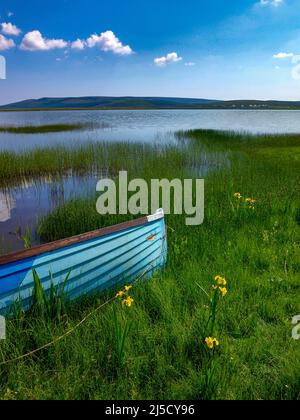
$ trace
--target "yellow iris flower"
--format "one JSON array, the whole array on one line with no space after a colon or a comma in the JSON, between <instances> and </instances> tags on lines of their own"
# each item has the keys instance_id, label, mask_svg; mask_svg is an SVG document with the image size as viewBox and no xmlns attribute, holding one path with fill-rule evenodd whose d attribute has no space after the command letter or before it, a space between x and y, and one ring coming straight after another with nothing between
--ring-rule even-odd
<instances>
[{"instance_id":1,"label":"yellow iris flower","mask_svg":"<svg viewBox=\"0 0 300 420\"><path fill-rule=\"evenodd\" d=\"M125 292L123 291L121 291L117 293L116 298L119 299L117 298L122 298L125 294Z\"/></svg>"},{"instance_id":2,"label":"yellow iris flower","mask_svg":"<svg viewBox=\"0 0 300 420\"><path fill-rule=\"evenodd\" d=\"M131 307L134 302L134 299L129 296L128 298L127 296L127 298L123 300L123 305L128 306L126 307Z\"/></svg>"},{"instance_id":3,"label":"yellow iris flower","mask_svg":"<svg viewBox=\"0 0 300 420\"><path fill-rule=\"evenodd\" d=\"M215 277L215 281L217 282L218 286L226 286L227 284L227 282L225 278L219 275Z\"/></svg>"},{"instance_id":4,"label":"yellow iris flower","mask_svg":"<svg viewBox=\"0 0 300 420\"><path fill-rule=\"evenodd\" d=\"M207 346L211 351L212 349L213 351L214 347L219 347L220 343L219 342L216 338L208 337L205 340L205 342Z\"/></svg>"},{"instance_id":5,"label":"yellow iris flower","mask_svg":"<svg viewBox=\"0 0 300 420\"><path fill-rule=\"evenodd\" d=\"M226 287L221 288L221 286L219 289L222 295L222 297L225 297L228 293L228 291Z\"/></svg>"}]
</instances>

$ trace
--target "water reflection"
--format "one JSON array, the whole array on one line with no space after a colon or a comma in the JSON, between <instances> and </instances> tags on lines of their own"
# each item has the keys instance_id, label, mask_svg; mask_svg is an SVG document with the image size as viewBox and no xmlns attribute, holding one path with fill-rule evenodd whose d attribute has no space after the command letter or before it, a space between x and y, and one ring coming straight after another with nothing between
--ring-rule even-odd
<instances>
[{"instance_id":1,"label":"water reflection","mask_svg":"<svg viewBox=\"0 0 300 420\"><path fill-rule=\"evenodd\" d=\"M37 222L39 218L46 215L53 210L72 198L81 197L87 197L95 192L97 181L102 177L109 175L104 171L100 174L92 174L81 176L70 174L57 178L49 177L45 177L28 181L24 179L18 187L0 189L0 231L1 245L0 250L2 254L12 251L20 250L24 248L24 235L30 231L32 246L41 243L36 231L37 227Z\"/></svg>"},{"instance_id":2,"label":"water reflection","mask_svg":"<svg viewBox=\"0 0 300 420\"><path fill-rule=\"evenodd\" d=\"M0 192L0 222L6 222L11 219L11 212L16 206L16 200L9 194L5 194L7 193Z\"/></svg>"}]
</instances>

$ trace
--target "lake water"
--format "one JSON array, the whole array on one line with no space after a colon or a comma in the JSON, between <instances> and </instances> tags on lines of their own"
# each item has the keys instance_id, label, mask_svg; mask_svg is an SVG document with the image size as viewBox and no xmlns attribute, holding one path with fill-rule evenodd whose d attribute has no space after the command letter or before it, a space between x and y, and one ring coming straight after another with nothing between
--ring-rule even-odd
<instances>
[{"instance_id":1,"label":"lake water","mask_svg":"<svg viewBox=\"0 0 300 420\"><path fill-rule=\"evenodd\" d=\"M26 135L20 134L8 134L0 133L0 149L13 150L19 150L60 143L72 145L79 142L108 140L113 141L131 141L152 142L171 141L174 131L199 128L223 130L245 131L253 133L300 133L300 111L210 110L161 110L133 111L129 110L117 111L90 111L53 111L0 113L0 126L13 126L44 125L66 123L80 123L89 125L87 129L76 132Z\"/></svg>"},{"instance_id":2,"label":"lake water","mask_svg":"<svg viewBox=\"0 0 300 420\"><path fill-rule=\"evenodd\" d=\"M82 111L16 112L0 113L0 126L19 126L70 123L78 123L87 124L87 128L79 131L45 134L8 134L0 133L0 150L20 151L37 147L56 145L60 143L71 146L89 141L104 141L165 142L175 141L174 131L199 128L225 130L230 130L255 133L300 133L300 111L262 111L184 110L140 111L119 111ZM32 234L33 244L37 244L39 240L36 234L37 219L64 203L72 197L84 196L94 192L101 174L90 174L83 177L73 176L69 174L58 179L48 178L29 180L13 188L6 189L0 188L0 252L6 252L18 250L23 248L23 242L22 238L28 229Z\"/></svg>"},{"instance_id":3,"label":"lake water","mask_svg":"<svg viewBox=\"0 0 300 420\"><path fill-rule=\"evenodd\" d=\"M58 178L46 177L38 179L25 180L18 186L11 188L0 189L0 254L23 249L24 247L24 239L25 234L29 234L33 245L38 245L40 241L36 231L37 223L39 218L44 216L56 208L64 204L70 199L78 197L88 197L96 192L96 185L100 177L109 176L103 173L101 174L89 174L84 176L80 176L69 174Z\"/></svg>"}]
</instances>

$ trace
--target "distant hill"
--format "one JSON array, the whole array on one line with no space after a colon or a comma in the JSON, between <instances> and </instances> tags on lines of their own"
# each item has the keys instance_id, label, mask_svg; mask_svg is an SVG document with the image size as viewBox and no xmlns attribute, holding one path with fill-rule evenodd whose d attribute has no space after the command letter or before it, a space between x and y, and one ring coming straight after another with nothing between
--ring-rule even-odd
<instances>
[{"instance_id":1,"label":"distant hill","mask_svg":"<svg viewBox=\"0 0 300 420\"><path fill-rule=\"evenodd\" d=\"M300 109L300 101L270 101L248 100L238 100L226 101L205 99L185 98L157 97L100 97L77 97L49 98L31 99L2 106L0 106L0 111L15 110L43 110L66 109L255 109L265 110L272 109Z\"/></svg>"},{"instance_id":2,"label":"distant hill","mask_svg":"<svg viewBox=\"0 0 300 420\"><path fill-rule=\"evenodd\" d=\"M172 98L158 97L68 97L64 98L49 98L31 99L6 105L0 107L0 109L64 109L86 109L115 109L137 108L144 109L154 109L195 107L213 102L217 102L215 100L199 99Z\"/></svg>"}]
</instances>

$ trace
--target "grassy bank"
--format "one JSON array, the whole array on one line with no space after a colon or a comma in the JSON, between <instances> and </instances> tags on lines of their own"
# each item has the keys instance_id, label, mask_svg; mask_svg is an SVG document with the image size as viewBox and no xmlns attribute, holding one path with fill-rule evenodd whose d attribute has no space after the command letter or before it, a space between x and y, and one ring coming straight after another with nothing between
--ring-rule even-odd
<instances>
[{"instance_id":1,"label":"grassy bank","mask_svg":"<svg viewBox=\"0 0 300 420\"><path fill-rule=\"evenodd\" d=\"M4 127L0 127L0 133L21 134L34 134L53 133L71 131L75 131L84 128L84 124L54 124L52 125L45 125L35 126L31 125L27 126L11 127L6 126Z\"/></svg>"},{"instance_id":2,"label":"grassy bank","mask_svg":"<svg viewBox=\"0 0 300 420\"><path fill-rule=\"evenodd\" d=\"M138 145L89 145L94 149L74 151L70 162L66 157L66 151L37 151L43 156L56 155L56 159L48 164L47 170L77 166L81 170L96 162L101 167L104 161L112 170L127 169L130 177L138 176L143 178L206 177L205 224L197 227L186 227L182 216L168 216L169 261L165 272L151 280L137 285L133 290L134 306L125 309L118 301L91 316L84 325L69 336L31 358L0 367L0 396L4 399L74 398L83 399L298 399L300 386L299 342L291 339L292 317L300 314L299 283L300 259L300 177L299 164L300 136L275 136L253 137L206 131L194 131L179 135L181 147L171 146L161 149ZM8 340L0 343L0 360L11 359L45 344L75 325L102 302L105 296L68 306L63 317L30 315L8 322ZM89 202L71 201L40 222L40 233L49 240L84 232L117 221L110 218L102 219L95 212L95 200L93 196ZM203 328L209 313L209 301L203 289L212 295L215 275L227 277L228 295L220 300L214 335L221 345L215 350L205 349ZM133 323L121 358L118 347L119 330L124 331L129 322ZM32 165L41 168L39 155L32 155L30 166L24 158L21 162L27 173ZM207 165L215 165L207 175ZM249 204L247 198L255 199L255 203ZM87 159L82 164L82 152ZM15 171L22 175L16 164Z\"/></svg>"}]
</instances>

